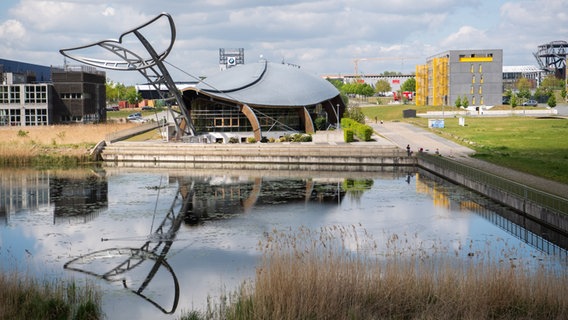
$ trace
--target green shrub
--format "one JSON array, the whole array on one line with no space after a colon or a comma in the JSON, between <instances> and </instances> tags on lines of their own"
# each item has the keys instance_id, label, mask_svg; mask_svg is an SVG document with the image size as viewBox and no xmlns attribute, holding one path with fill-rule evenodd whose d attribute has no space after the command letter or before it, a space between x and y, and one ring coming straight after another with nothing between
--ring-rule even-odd
<instances>
[{"instance_id":1,"label":"green shrub","mask_svg":"<svg viewBox=\"0 0 568 320\"><path fill-rule=\"evenodd\" d=\"M231 144L238 143L239 143L239 139L236 137L230 137L228 141L228 143L233 143Z\"/></svg>"},{"instance_id":2,"label":"green shrub","mask_svg":"<svg viewBox=\"0 0 568 320\"><path fill-rule=\"evenodd\" d=\"M368 125L362 124L352 119L348 118L345 118L341 119L341 124L342 128L347 129L351 129L353 132L353 134L363 141L370 141L373 133L373 128Z\"/></svg>"},{"instance_id":3,"label":"green shrub","mask_svg":"<svg viewBox=\"0 0 568 320\"><path fill-rule=\"evenodd\" d=\"M255 143L258 141L253 137L248 137L247 139L247 143Z\"/></svg>"},{"instance_id":4,"label":"green shrub","mask_svg":"<svg viewBox=\"0 0 568 320\"><path fill-rule=\"evenodd\" d=\"M20 137L27 137L29 133L28 131L20 130L19 130L17 134L19 138Z\"/></svg>"},{"instance_id":5,"label":"green shrub","mask_svg":"<svg viewBox=\"0 0 568 320\"><path fill-rule=\"evenodd\" d=\"M316 130L325 130L327 126L327 122L325 118L323 117L319 117L315 119L314 123Z\"/></svg>"},{"instance_id":6,"label":"green shrub","mask_svg":"<svg viewBox=\"0 0 568 320\"><path fill-rule=\"evenodd\" d=\"M354 140L353 130L349 128L346 128L343 130L344 134L344 141L348 143L351 142L355 141Z\"/></svg>"},{"instance_id":7,"label":"green shrub","mask_svg":"<svg viewBox=\"0 0 568 320\"><path fill-rule=\"evenodd\" d=\"M297 133L292 136L292 142L311 142L312 140L312 139L311 135L307 134Z\"/></svg>"}]
</instances>

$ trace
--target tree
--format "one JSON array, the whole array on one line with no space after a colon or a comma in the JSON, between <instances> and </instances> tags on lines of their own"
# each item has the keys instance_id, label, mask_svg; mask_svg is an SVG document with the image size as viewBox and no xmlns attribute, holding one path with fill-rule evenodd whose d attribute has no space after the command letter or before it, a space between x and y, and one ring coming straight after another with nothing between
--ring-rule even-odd
<instances>
[{"instance_id":1,"label":"tree","mask_svg":"<svg viewBox=\"0 0 568 320\"><path fill-rule=\"evenodd\" d=\"M461 100L461 105L465 108L467 108L469 105L469 101L467 97L465 95Z\"/></svg>"},{"instance_id":2,"label":"tree","mask_svg":"<svg viewBox=\"0 0 568 320\"><path fill-rule=\"evenodd\" d=\"M362 83L357 82L353 83L350 83L343 85L342 90L344 93L349 94L353 94L365 96L372 96L375 92L375 91L369 84L365 83Z\"/></svg>"},{"instance_id":3,"label":"tree","mask_svg":"<svg viewBox=\"0 0 568 320\"><path fill-rule=\"evenodd\" d=\"M523 77L519 79L518 79L516 83L516 87L518 91L517 97L523 99L521 100L526 100L530 98L531 93L530 95L531 84L529 80Z\"/></svg>"},{"instance_id":4,"label":"tree","mask_svg":"<svg viewBox=\"0 0 568 320\"><path fill-rule=\"evenodd\" d=\"M518 79L515 85L515 86L518 91L527 90L525 91L530 91L531 87L531 83L530 82L527 78L522 77Z\"/></svg>"},{"instance_id":5,"label":"tree","mask_svg":"<svg viewBox=\"0 0 568 320\"><path fill-rule=\"evenodd\" d=\"M458 108L462 106L462 104L460 96L458 96L455 101L455 106Z\"/></svg>"},{"instance_id":6,"label":"tree","mask_svg":"<svg viewBox=\"0 0 568 320\"><path fill-rule=\"evenodd\" d=\"M556 99L554 94L552 94L549 98L547 102L548 106L552 108L556 107L557 103L556 104Z\"/></svg>"},{"instance_id":7,"label":"tree","mask_svg":"<svg viewBox=\"0 0 568 320\"><path fill-rule=\"evenodd\" d=\"M343 117L352 119L362 124L365 124L365 116L362 111L360 107L357 107L353 106L348 108L344 114Z\"/></svg>"},{"instance_id":8,"label":"tree","mask_svg":"<svg viewBox=\"0 0 568 320\"><path fill-rule=\"evenodd\" d=\"M382 75L387 76L395 76L403 74L401 72L391 71L384 71L382 74Z\"/></svg>"},{"instance_id":9,"label":"tree","mask_svg":"<svg viewBox=\"0 0 568 320\"><path fill-rule=\"evenodd\" d=\"M131 86L132 87L128 87L126 91L126 100L127 100L129 104L136 104L142 100L142 97L140 93L136 91L135 87Z\"/></svg>"},{"instance_id":10,"label":"tree","mask_svg":"<svg viewBox=\"0 0 568 320\"><path fill-rule=\"evenodd\" d=\"M510 103L513 109L514 108L518 105L518 99L516 94L512 94L510 99Z\"/></svg>"},{"instance_id":11,"label":"tree","mask_svg":"<svg viewBox=\"0 0 568 320\"><path fill-rule=\"evenodd\" d=\"M337 88L337 90L341 91L343 86L344 86L344 82L342 80L338 79L334 79L326 78L326 80L330 82L332 84Z\"/></svg>"},{"instance_id":12,"label":"tree","mask_svg":"<svg viewBox=\"0 0 568 320\"><path fill-rule=\"evenodd\" d=\"M540 85L541 88L546 90L549 91L555 90L559 90L563 87L564 81L560 79L557 79L554 75L550 74L544 78Z\"/></svg>"},{"instance_id":13,"label":"tree","mask_svg":"<svg viewBox=\"0 0 568 320\"><path fill-rule=\"evenodd\" d=\"M405 91L414 92L416 91L416 82L415 78L408 78L401 86L401 91Z\"/></svg>"},{"instance_id":14,"label":"tree","mask_svg":"<svg viewBox=\"0 0 568 320\"><path fill-rule=\"evenodd\" d=\"M116 102L125 99L127 90L125 86L123 84L119 83L115 83L111 80L107 78L107 82L105 84L106 96L107 102Z\"/></svg>"},{"instance_id":15,"label":"tree","mask_svg":"<svg viewBox=\"0 0 568 320\"><path fill-rule=\"evenodd\" d=\"M389 80L381 79L377 81L375 85L375 90L377 93L381 93L390 92L392 89L390 83L387 81Z\"/></svg>"}]
</instances>

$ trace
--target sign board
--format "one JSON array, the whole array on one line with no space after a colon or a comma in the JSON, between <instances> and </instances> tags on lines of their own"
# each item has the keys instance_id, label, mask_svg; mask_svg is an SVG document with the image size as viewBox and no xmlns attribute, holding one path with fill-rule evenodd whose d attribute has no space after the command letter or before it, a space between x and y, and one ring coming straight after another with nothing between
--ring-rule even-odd
<instances>
[{"instance_id":1,"label":"sign board","mask_svg":"<svg viewBox=\"0 0 568 320\"><path fill-rule=\"evenodd\" d=\"M445 120L443 119L429 119L428 122L428 127L431 128L444 128L445 126Z\"/></svg>"}]
</instances>

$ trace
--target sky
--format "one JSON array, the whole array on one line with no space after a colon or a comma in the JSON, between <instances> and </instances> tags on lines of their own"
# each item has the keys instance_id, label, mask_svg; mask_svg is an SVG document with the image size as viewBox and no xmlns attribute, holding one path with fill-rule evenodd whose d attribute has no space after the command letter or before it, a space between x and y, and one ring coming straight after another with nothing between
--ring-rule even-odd
<instances>
[{"instance_id":1,"label":"sky","mask_svg":"<svg viewBox=\"0 0 568 320\"><path fill-rule=\"evenodd\" d=\"M358 62L359 74L374 74L390 71L406 73L414 72L416 64L424 64L427 57L449 50L480 49L503 49L504 66L537 65L534 54L539 45L559 40L568 41L568 0L536 0L526 1L484 0L259 0L122 0L110 1L79 0L57 1L31 0L0 0L0 58L44 65L61 66L66 62L59 49L77 47L108 39L118 39L121 34L147 22L163 12L169 13L175 22L176 36L172 51L166 58L166 66L176 81L189 81L219 72L219 48L244 48L246 64L256 62L261 58L278 63L284 62L300 66L306 72L316 75L354 74L354 59L373 58ZM161 20L145 36L160 52L169 42L169 30ZM145 82L144 76L134 71L107 71L107 79L131 85ZM101 59L112 59L108 51L88 51L76 54ZM70 65L78 62L66 60ZM125 46L135 45L125 41Z\"/></svg>"}]
</instances>

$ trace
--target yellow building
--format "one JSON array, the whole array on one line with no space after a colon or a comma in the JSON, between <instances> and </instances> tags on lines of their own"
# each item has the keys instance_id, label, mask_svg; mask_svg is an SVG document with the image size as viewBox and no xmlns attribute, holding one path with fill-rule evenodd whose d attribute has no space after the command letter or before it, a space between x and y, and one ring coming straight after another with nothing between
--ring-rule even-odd
<instances>
[{"instance_id":1,"label":"yellow building","mask_svg":"<svg viewBox=\"0 0 568 320\"><path fill-rule=\"evenodd\" d=\"M427 105L453 105L458 98L463 101L465 98L470 106L491 105L501 104L502 98L503 83L502 76L502 49L494 50L452 50L434 56L427 59L426 64L416 66L416 105L420 106Z\"/></svg>"}]
</instances>

